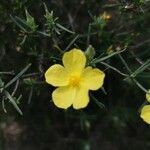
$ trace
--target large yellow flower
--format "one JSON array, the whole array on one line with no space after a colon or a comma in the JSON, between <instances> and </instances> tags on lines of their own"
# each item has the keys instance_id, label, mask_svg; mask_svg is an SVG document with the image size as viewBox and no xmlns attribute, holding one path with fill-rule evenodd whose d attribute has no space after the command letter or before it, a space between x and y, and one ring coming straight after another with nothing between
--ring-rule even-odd
<instances>
[{"instance_id":1,"label":"large yellow flower","mask_svg":"<svg viewBox=\"0 0 150 150\"><path fill-rule=\"evenodd\" d=\"M150 105L146 105L142 108L140 117L146 122L149 124L150 124ZM146 92L146 98L149 103L150 101L150 93L149 95L150 89L147 94Z\"/></svg>"},{"instance_id":2,"label":"large yellow flower","mask_svg":"<svg viewBox=\"0 0 150 150\"><path fill-rule=\"evenodd\" d=\"M68 52L65 52L62 59L63 65L63 66L59 64L56 64L52 66L47 70L45 74L46 82L56 87L58 87L52 94L52 99L55 105L60 108L66 109L72 105L74 109L79 109L83 108L87 106L89 102L89 96L88 94L89 90L96 90L100 88L103 84L105 75L102 71L96 68L94 69L91 67L86 67L86 57L84 52L83 52L79 49L73 49Z\"/></svg>"}]
</instances>

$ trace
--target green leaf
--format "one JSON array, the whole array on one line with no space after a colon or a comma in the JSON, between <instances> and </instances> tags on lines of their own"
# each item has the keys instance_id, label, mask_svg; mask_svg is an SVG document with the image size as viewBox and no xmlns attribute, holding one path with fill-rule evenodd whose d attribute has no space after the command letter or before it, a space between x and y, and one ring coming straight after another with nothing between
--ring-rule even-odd
<instances>
[{"instance_id":1,"label":"green leaf","mask_svg":"<svg viewBox=\"0 0 150 150\"><path fill-rule=\"evenodd\" d=\"M69 33L74 34L76 33L72 31L57 23L56 22L56 26L61 29Z\"/></svg>"},{"instance_id":2,"label":"green leaf","mask_svg":"<svg viewBox=\"0 0 150 150\"><path fill-rule=\"evenodd\" d=\"M36 25L34 18L31 16L27 10L28 9L25 9L26 17L26 21L27 27L28 25L31 29L33 33L34 32L37 30L38 26L39 25Z\"/></svg>"},{"instance_id":3,"label":"green leaf","mask_svg":"<svg viewBox=\"0 0 150 150\"><path fill-rule=\"evenodd\" d=\"M78 34L77 37L76 35L74 39L73 37L73 39L68 45L65 49L65 51L69 49L75 42L78 38L79 36Z\"/></svg>"},{"instance_id":4,"label":"green leaf","mask_svg":"<svg viewBox=\"0 0 150 150\"><path fill-rule=\"evenodd\" d=\"M0 77L0 88L4 86L4 83Z\"/></svg>"},{"instance_id":5,"label":"green leaf","mask_svg":"<svg viewBox=\"0 0 150 150\"><path fill-rule=\"evenodd\" d=\"M95 54L95 50L92 45L89 45L85 52L85 53L87 57L88 61L90 61L94 58Z\"/></svg>"},{"instance_id":6,"label":"green leaf","mask_svg":"<svg viewBox=\"0 0 150 150\"><path fill-rule=\"evenodd\" d=\"M0 77L0 93L2 93L3 89L4 83Z\"/></svg>"},{"instance_id":7,"label":"green leaf","mask_svg":"<svg viewBox=\"0 0 150 150\"><path fill-rule=\"evenodd\" d=\"M8 98L14 107L18 112L20 115L23 115L22 111L20 109L13 98L9 93L9 91L8 93L5 89L4 93L6 97L7 98Z\"/></svg>"},{"instance_id":8,"label":"green leaf","mask_svg":"<svg viewBox=\"0 0 150 150\"><path fill-rule=\"evenodd\" d=\"M90 94L91 97L97 105L101 108L105 108L105 105L98 100L98 99L93 96L95 95Z\"/></svg>"},{"instance_id":9,"label":"green leaf","mask_svg":"<svg viewBox=\"0 0 150 150\"><path fill-rule=\"evenodd\" d=\"M140 66L137 70L130 75L131 77L135 77L139 74L143 72L145 70L150 66L150 59L148 59L145 63Z\"/></svg>"},{"instance_id":10,"label":"green leaf","mask_svg":"<svg viewBox=\"0 0 150 150\"><path fill-rule=\"evenodd\" d=\"M32 64L29 64L20 72L11 80L4 86L5 89L11 85L13 83L19 78L28 70L31 65Z\"/></svg>"},{"instance_id":11,"label":"green leaf","mask_svg":"<svg viewBox=\"0 0 150 150\"><path fill-rule=\"evenodd\" d=\"M123 50L111 53L111 54L101 58L96 58L90 62L90 64L94 64L99 63L110 58L123 52L127 49L125 47Z\"/></svg>"},{"instance_id":12,"label":"green leaf","mask_svg":"<svg viewBox=\"0 0 150 150\"><path fill-rule=\"evenodd\" d=\"M49 12L49 11L45 3L44 2L45 13L47 13L43 16L46 18L46 25L51 32L53 31L55 24L58 19L57 17L55 18L54 19L53 11Z\"/></svg>"},{"instance_id":13,"label":"green leaf","mask_svg":"<svg viewBox=\"0 0 150 150\"><path fill-rule=\"evenodd\" d=\"M21 29L25 32L29 32L30 30L30 29L27 25L25 21L18 17L14 17L10 15L11 20Z\"/></svg>"},{"instance_id":14,"label":"green leaf","mask_svg":"<svg viewBox=\"0 0 150 150\"><path fill-rule=\"evenodd\" d=\"M47 34L47 33L41 31L37 31L36 33L43 36L47 37L51 37L51 34Z\"/></svg>"}]
</instances>

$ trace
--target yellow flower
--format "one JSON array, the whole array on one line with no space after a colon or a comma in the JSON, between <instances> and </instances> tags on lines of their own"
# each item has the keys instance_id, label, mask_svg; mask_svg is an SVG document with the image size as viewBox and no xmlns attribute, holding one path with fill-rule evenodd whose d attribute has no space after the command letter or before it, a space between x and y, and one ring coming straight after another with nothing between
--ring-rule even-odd
<instances>
[{"instance_id":1,"label":"yellow flower","mask_svg":"<svg viewBox=\"0 0 150 150\"><path fill-rule=\"evenodd\" d=\"M73 49L68 52L65 52L62 59L63 65L63 66L59 64L56 64L52 66L47 70L45 74L46 82L58 88L52 92L52 99L55 105L60 108L66 109L71 106L73 105L74 110L75 109L79 109L83 108L87 106L89 102L89 96L88 94L89 90L96 90L100 88L103 84L105 75L102 71L96 68L94 69L91 67L86 67L86 57L84 52L83 52L79 49Z\"/></svg>"},{"instance_id":2,"label":"yellow flower","mask_svg":"<svg viewBox=\"0 0 150 150\"><path fill-rule=\"evenodd\" d=\"M147 94L146 92L146 98L149 103L150 101L150 91L149 89Z\"/></svg>"},{"instance_id":3,"label":"yellow flower","mask_svg":"<svg viewBox=\"0 0 150 150\"><path fill-rule=\"evenodd\" d=\"M143 107L141 113L140 117L146 122L149 124L150 124L150 105L147 105Z\"/></svg>"},{"instance_id":4,"label":"yellow flower","mask_svg":"<svg viewBox=\"0 0 150 150\"><path fill-rule=\"evenodd\" d=\"M146 122L149 124L150 124L150 105L147 105L142 108L140 117ZM150 101L150 94L148 93L146 93L146 98L149 103ZM150 90L148 91L149 93L150 91Z\"/></svg>"},{"instance_id":5,"label":"yellow flower","mask_svg":"<svg viewBox=\"0 0 150 150\"><path fill-rule=\"evenodd\" d=\"M105 20L110 20L111 19L111 15L106 12L105 11L102 15L102 18Z\"/></svg>"}]
</instances>

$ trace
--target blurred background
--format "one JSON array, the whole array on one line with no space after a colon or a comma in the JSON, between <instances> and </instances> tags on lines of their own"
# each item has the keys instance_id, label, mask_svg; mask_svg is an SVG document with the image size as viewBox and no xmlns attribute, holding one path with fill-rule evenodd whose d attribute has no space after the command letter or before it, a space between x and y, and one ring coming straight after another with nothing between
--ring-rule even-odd
<instances>
[{"instance_id":1,"label":"blurred background","mask_svg":"<svg viewBox=\"0 0 150 150\"><path fill-rule=\"evenodd\" d=\"M150 14L150 4L149 0L80 0L73 1L63 0L0 0L0 104L0 150L98 150L150 150L150 126L141 120L140 115L141 107L146 104L145 92L150 88L150 51L149 47L150 39L150 30L149 26ZM96 66L105 72L106 76L103 88L91 93L90 99L90 103L87 108L80 110L74 110L71 108L64 110L58 109L53 103L51 99L51 93L55 88L46 83L44 77L44 72L52 65L56 63L61 63L62 53L75 47L87 51L90 57L89 62L92 66Z\"/></svg>"}]
</instances>

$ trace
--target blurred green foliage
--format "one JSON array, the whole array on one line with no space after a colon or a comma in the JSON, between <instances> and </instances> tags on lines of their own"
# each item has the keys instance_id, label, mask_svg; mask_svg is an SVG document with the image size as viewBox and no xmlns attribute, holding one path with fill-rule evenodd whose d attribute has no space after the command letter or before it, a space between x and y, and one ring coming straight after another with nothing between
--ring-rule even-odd
<instances>
[{"instance_id":1,"label":"blurred green foliage","mask_svg":"<svg viewBox=\"0 0 150 150\"><path fill-rule=\"evenodd\" d=\"M0 3L0 100L1 104L0 111L0 149L25 150L35 149L40 150L66 149L97 150L101 149L106 150L111 150L127 149L125 150L141 149L146 150L150 148L150 137L149 126L143 123L139 116L141 106L145 104L145 94L150 87L150 48L149 50L150 36L149 24L150 16L150 4L149 0L85 0L78 0L74 1L62 0L1 0ZM91 101L89 106L85 110L76 111L71 109L64 111L55 107L51 101L51 95L53 88L45 83L44 73L50 65L61 62L62 53L75 47L79 48L85 51L90 65L95 66L105 71L106 77L104 87L100 90L90 94ZM110 15L104 19L104 14Z\"/></svg>"}]
</instances>

